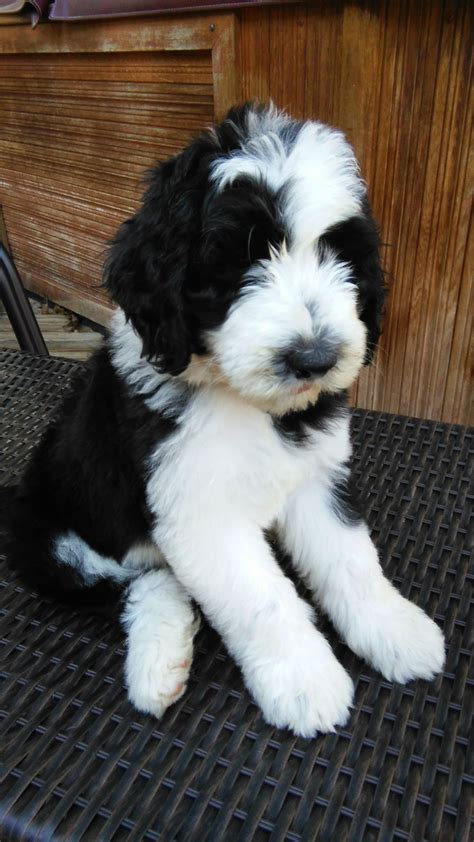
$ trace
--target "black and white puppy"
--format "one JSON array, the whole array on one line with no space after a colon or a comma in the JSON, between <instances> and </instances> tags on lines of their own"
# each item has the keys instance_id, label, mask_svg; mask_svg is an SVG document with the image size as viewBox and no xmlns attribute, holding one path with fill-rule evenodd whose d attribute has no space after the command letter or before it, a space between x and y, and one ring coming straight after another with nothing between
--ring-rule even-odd
<instances>
[{"instance_id":1,"label":"black and white puppy","mask_svg":"<svg viewBox=\"0 0 474 842\"><path fill-rule=\"evenodd\" d=\"M13 520L15 561L37 588L92 607L115 610L127 633L126 681L131 702L139 709L158 716L185 691L196 624L191 599L197 602L242 669L246 684L269 722L308 737L346 722L352 698L352 682L313 623L313 612L278 566L264 532L276 526L283 546L348 645L391 680L429 679L443 668L444 648L440 629L417 607L406 601L384 577L366 524L354 513L345 493L351 451L346 391L373 353L378 337L384 290L378 252L379 241L353 151L341 133L317 122L295 122L273 107L246 106L232 110L225 121L193 141L185 151L154 169L140 210L118 230L106 267L106 285L118 306L106 348L99 353L41 442L25 476Z\"/></svg>"}]
</instances>

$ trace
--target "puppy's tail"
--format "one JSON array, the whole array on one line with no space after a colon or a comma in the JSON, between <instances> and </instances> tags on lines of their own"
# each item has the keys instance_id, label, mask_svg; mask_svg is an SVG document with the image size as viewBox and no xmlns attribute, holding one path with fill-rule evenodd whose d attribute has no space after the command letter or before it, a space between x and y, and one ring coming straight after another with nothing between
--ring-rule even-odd
<instances>
[{"instance_id":1,"label":"puppy's tail","mask_svg":"<svg viewBox=\"0 0 474 842\"><path fill-rule=\"evenodd\" d=\"M52 535L48 524L42 522L41 518L22 496L21 488L9 489L0 495L0 520L2 536L2 546L5 550L6 560L12 574L20 577L21 583L42 596L55 599L72 607L114 618L119 616L129 583L135 574L123 568L112 559L106 559L98 554L74 533L60 533Z\"/></svg>"}]
</instances>

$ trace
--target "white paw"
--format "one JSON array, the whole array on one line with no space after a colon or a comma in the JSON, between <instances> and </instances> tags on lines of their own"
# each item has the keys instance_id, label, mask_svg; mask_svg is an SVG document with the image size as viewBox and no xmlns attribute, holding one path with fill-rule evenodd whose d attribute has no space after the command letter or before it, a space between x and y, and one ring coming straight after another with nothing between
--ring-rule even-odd
<instances>
[{"instance_id":1,"label":"white paw","mask_svg":"<svg viewBox=\"0 0 474 842\"><path fill-rule=\"evenodd\" d=\"M127 658L126 671L126 680L128 691L128 696L131 702L138 710L160 717L168 707L182 697L185 691L192 661L192 644L185 647L176 647L172 653L165 653L159 641L155 647L150 646L135 663Z\"/></svg>"},{"instance_id":2,"label":"white paw","mask_svg":"<svg viewBox=\"0 0 474 842\"><path fill-rule=\"evenodd\" d=\"M357 619L352 630L346 631L346 639L353 650L369 662L389 680L402 683L418 678L430 680L443 669L445 658L444 637L439 627L417 606L402 597L395 589L391 588L388 599L380 605L376 603Z\"/></svg>"},{"instance_id":3,"label":"white paw","mask_svg":"<svg viewBox=\"0 0 474 842\"><path fill-rule=\"evenodd\" d=\"M245 669L245 675L248 687L260 707L267 722L280 728L289 728L297 735L308 738L313 737L319 732L335 731L336 726L345 724L348 720L353 694L353 686L350 677L336 659L325 639L314 629L314 634L305 636L305 640L288 641L287 652L274 659L269 656L267 661Z\"/></svg>"},{"instance_id":4,"label":"white paw","mask_svg":"<svg viewBox=\"0 0 474 842\"><path fill-rule=\"evenodd\" d=\"M169 706L180 698L185 692L193 656L193 638L199 626L189 601L179 586L165 570L149 574L133 584L122 620L128 632L128 644L125 668L125 676L129 699L138 710L160 717Z\"/></svg>"}]
</instances>

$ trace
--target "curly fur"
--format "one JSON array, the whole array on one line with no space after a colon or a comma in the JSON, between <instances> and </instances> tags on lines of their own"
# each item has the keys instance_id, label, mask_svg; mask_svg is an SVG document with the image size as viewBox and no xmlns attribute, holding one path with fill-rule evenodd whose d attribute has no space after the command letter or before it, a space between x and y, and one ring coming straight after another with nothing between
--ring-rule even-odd
<instances>
[{"instance_id":1,"label":"curly fur","mask_svg":"<svg viewBox=\"0 0 474 842\"><path fill-rule=\"evenodd\" d=\"M104 282L117 306L107 347L95 356L34 453L17 496L11 523L11 560L37 590L120 616L127 636L126 680L129 696L137 708L157 715L183 694L190 666L196 621L190 599L197 602L239 663L249 689L268 721L308 737L346 722L352 698L352 682L315 626L313 612L278 566L265 534L274 526L294 565L349 645L390 679L403 681L434 675L443 665L443 638L434 623L401 596L384 578L368 530L351 496L348 466L351 451L346 391L373 355L379 335L385 290L379 256L379 238L353 151L341 133L319 123L294 121L271 106L246 105L232 110L225 121L194 140L182 153L151 170L141 208L120 227L109 252Z\"/></svg>"}]
</instances>

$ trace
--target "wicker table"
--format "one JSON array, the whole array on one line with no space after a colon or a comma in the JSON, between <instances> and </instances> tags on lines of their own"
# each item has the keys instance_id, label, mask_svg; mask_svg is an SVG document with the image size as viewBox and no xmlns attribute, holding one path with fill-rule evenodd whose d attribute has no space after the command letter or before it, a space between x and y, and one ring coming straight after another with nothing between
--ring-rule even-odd
<instances>
[{"instance_id":1,"label":"wicker table","mask_svg":"<svg viewBox=\"0 0 474 842\"><path fill-rule=\"evenodd\" d=\"M351 840L435 840L463 842L469 835L468 801L470 712L468 603L469 599L469 453L473 432L456 426L356 410L353 418L356 478L387 573L405 595L425 608L444 629L448 645L446 672L433 683L417 682L405 687L386 682L347 649L321 617L320 623L356 684L355 708L348 726L337 733L307 741L267 726L243 686L241 675L216 634L205 626L198 635L191 681L186 695L159 721L134 711L127 701L122 678L123 646L119 628L93 616L79 615L28 593L3 563L2 627L3 631L2 749L4 773L1 795L0 839L4 840L158 840L273 840ZM14 485L50 413L55 409L78 365L65 361L2 351L0 358L2 389L2 485Z\"/></svg>"}]
</instances>

